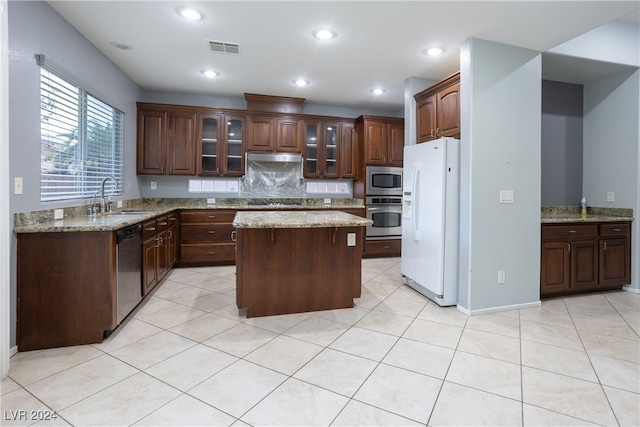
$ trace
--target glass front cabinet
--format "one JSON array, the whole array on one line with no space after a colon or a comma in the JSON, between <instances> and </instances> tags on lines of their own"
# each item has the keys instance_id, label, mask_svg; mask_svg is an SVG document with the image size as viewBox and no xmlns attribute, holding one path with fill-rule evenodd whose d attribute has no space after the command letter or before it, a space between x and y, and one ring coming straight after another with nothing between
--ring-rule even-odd
<instances>
[{"instance_id":1,"label":"glass front cabinet","mask_svg":"<svg viewBox=\"0 0 640 427\"><path fill-rule=\"evenodd\" d=\"M314 122L306 121L303 127L304 133L304 176L307 178L336 178L340 176L338 163L339 155L339 150L338 145L339 137L338 133L339 123Z\"/></svg>"},{"instance_id":2,"label":"glass front cabinet","mask_svg":"<svg viewBox=\"0 0 640 427\"><path fill-rule=\"evenodd\" d=\"M244 172L244 148L245 118L229 116L218 114L200 114L198 125L198 139L200 158L198 165L198 175L223 176L242 176Z\"/></svg>"}]
</instances>

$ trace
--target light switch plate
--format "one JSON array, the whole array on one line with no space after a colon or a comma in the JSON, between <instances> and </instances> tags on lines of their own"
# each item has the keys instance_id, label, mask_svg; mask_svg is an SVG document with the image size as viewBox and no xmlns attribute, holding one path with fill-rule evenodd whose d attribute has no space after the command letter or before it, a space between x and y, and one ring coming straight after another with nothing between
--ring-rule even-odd
<instances>
[{"instance_id":1,"label":"light switch plate","mask_svg":"<svg viewBox=\"0 0 640 427\"><path fill-rule=\"evenodd\" d=\"M511 190L501 190L499 196L499 203L502 204L513 204L514 202L514 192Z\"/></svg>"},{"instance_id":2,"label":"light switch plate","mask_svg":"<svg viewBox=\"0 0 640 427\"><path fill-rule=\"evenodd\" d=\"M356 233L347 233L347 246L356 246Z\"/></svg>"},{"instance_id":3,"label":"light switch plate","mask_svg":"<svg viewBox=\"0 0 640 427\"><path fill-rule=\"evenodd\" d=\"M606 199L607 202L612 203L615 201L615 196L614 192L607 192Z\"/></svg>"}]
</instances>

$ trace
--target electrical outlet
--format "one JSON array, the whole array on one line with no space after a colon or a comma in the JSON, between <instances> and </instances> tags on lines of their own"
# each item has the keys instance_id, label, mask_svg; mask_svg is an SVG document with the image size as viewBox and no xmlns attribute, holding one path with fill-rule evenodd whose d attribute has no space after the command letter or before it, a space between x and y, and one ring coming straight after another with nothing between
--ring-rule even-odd
<instances>
[{"instance_id":1,"label":"electrical outlet","mask_svg":"<svg viewBox=\"0 0 640 427\"><path fill-rule=\"evenodd\" d=\"M331 204L331 198L324 198L324 204Z\"/></svg>"},{"instance_id":2,"label":"electrical outlet","mask_svg":"<svg viewBox=\"0 0 640 427\"><path fill-rule=\"evenodd\" d=\"M499 270L498 273L498 284L502 284L506 283L506 274L505 270Z\"/></svg>"},{"instance_id":3,"label":"electrical outlet","mask_svg":"<svg viewBox=\"0 0 640 427\"><path fill-rule=\"evenodd\" d=\"M54 220L64 219L64 210L62 209L55 209L54 212Z\"/></svg>"},{"instance_id":4,"label":"electrical outlet","mask_svg":"<svg viewBox=\"0 0 640 427\"><path fill-rule=\"evenodd\" d=\"M14 194L16 195L23 194L23 178L21 177L15 177L14 180Z\"/></svg>"},{"instance_id":5,"label":"electrical outlet","mask_svg":"<svg viewBox=\"0 0 640 427\"><path fill-rule=\"evenodd\" d=\"M514 192L511 190L501 190L499 194L499 203L502 204L513 204L514 202Z\"/></svg>"},{"instance_id":6,"label":"electrical outlet","mask_svg":"<svg viewBox=\"0 0 640 427\"><path fill-rule=\"evenodd\" d=\"M614 192L607 192L606 199L607 202L609 203L613 203L615 200L615 196Z\"/></svg>"},{"instance_id":7,"label":"electrical outlet","mask_svg":"<svg viewBox=\"0 0 640 427\"><path fill-rule=\"evenodd\" d=\"M347 246L356 246L356 233L347 233Z\"/></svg>"},{"instance_id":8,"label":"electrical outlet","mask_svg":"<svg viewBox=\"0 0 640 427\"><path fill-rule=\"evenodd\" d=\"M118 202L117 200L117 208L122 208L123 204L123 201L119 200Z\"/></svg>"},{"instance_id":9,"label":"electrical outlet","mask_svg":"<svg viewBox=\"0 0 640 427\"><path fill-rule=\"evenodd\" d=\"M150 189L152 190L156 190L157 188L157 182L153 181L151 181L150 184Z\"/></svg>"},{"instance_id":10,"label":"electrical outlet","mask_svg":"<svg viewBox=\"0 0 640 427\"><path fill-rule=\"evenodd\" d=\"M207 198L207 204L214 204L216 203L216 199L214 198Z\"/></svg>"}]
</instances>

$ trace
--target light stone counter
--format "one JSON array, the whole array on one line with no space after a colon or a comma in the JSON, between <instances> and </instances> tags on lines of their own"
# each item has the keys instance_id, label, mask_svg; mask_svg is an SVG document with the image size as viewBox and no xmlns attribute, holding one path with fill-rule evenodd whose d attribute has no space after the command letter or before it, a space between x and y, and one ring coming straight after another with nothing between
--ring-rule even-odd
<instances>
[{"instance_id":1,"label":"light stone counter","mask_svg":"<svg viewBox=\"0 0 640 427\"><path fill-rule=\"evenodd\" d=\"M580 223L603 222L622 222L633 221L633 209L607 208L589 207L585 216L581 215L579 207L574 207L555 206L551 207L543 207L541 210L541 224L566 223Z\"/></svg>"},{"instance_id":2,"label":"light stone counter","mask_svg":"<svg viewBox=\"0 0 640 427\"><path fill-rule=\"evenodd\" d=\"M366 226L372 224L371 220L354 215L339 211L263 211L257 212L241 211L236 214L232 225L237 228L316 228L341 227Z\"/></svg>"}]
</instances>

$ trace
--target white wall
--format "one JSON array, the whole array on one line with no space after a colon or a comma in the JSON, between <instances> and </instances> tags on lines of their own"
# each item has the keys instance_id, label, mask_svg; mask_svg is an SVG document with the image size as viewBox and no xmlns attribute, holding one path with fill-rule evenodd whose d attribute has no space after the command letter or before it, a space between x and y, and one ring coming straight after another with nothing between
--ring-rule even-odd
<instances>
[{"instance_id":1,"label":"white wall","mask_svg":"<svg viewBox=\"0 0 640 427\"><path fill-rule=\"evenodd\" d=\"M541 56L539 52L478 39L469 39L463 45L461 51L461 110L463 175L461 209L461 251L461 286L459 308L468 313L474 313L539 304L540 241L541 142ZM514 190L515 204L498 204L500 190ZM498 270L506 270L506 284L497 284Z\"/></svg>"},{"instance_id":2,"label":"white wall","mask_svg":"<svg viewBox=\"0 0 640 427\"><path fill-rule=\"evenodd\" d=\"M8 183L0 187L0 236L0 374L0 379L4 379L8 375L9 367L10 335L10 267L10 249L11 233L9 217L9 156L8 119L8 21L7 0L1 0L0 5L0 140L0 182Z\"/></svg>"}]
</instances>

